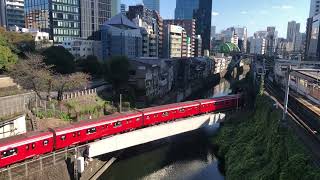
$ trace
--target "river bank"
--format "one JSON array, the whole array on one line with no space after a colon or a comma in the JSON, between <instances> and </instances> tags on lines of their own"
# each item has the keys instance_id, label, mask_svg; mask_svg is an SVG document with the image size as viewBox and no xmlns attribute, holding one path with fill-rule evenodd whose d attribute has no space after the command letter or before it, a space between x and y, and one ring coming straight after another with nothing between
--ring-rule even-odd
<instances>
[{"instance_id":1,"label":"river bank","mask_svg":"<svg viewBox=\"0 0 320 180\"><path fill-rule=\"evenodd\" d=\"M292 130L282 126L280 122L282 111L273 106L274 102L266 96L262 95L257 97L254 104L254 110L240 112L235 118L225 122L222 126L217 135L212 139L212 143L217 147L217 154L222 168L227 179L267 179L282 179L299 180L304 179L309 180L316 179L320 179L320 169L314 166L311 159L306 150L294 134Z\"/></svg>"}]
</instances>

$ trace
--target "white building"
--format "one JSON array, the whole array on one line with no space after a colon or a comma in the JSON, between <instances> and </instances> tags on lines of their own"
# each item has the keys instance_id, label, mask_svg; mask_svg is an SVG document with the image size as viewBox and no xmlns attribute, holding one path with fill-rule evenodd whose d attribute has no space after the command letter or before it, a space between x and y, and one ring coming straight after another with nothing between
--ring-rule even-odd
<instances>
[{"instance_id":1,"label":"white building","mask_svg":"<svg viewBox=\"0 0 320 180\"><path fill-rule=\"evenodd\" d=\"M310 18L319 14L320 10L320 1L318 0L311 0L310 9L309 18Z\"/></svg>"},{"instance_id":2,"label":"white building","mask_svg":"<svg viewBox=\"0 0 320 180\"><path fill-rule=\"evenodd\" d=\"M101 42L99 41L90 40L82 39L74 39L72 40L67 40L62 43L62 46L70 52L75 58L76 59L85 58L91 55L97 56L98 60L99 59L101 58L101 54L100 56L99 53L101 49Z\"/></svg>"},{"instance_id":3,"label":"white building","mask_svg":"<svg viewBox=\"0 0 320 180\"><path fill-rule=\"evenodd\" d=\"M9 27L9 30L14 32L25 33L31 34L34 40L35 44L35 48L38 49L47 48L53 46L53 40L50 40L49 37L49 33L45 32L40 32L39 30L35 29L20 28L17 26L13 26Z\"/></svg>"}]
</instances>

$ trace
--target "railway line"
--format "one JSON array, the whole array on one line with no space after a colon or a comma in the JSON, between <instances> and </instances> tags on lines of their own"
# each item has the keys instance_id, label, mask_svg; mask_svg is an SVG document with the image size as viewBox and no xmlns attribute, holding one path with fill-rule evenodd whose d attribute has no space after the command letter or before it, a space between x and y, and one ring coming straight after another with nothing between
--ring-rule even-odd
<instances>
[{"instance_id":1,"label":"railway line","mask_svg":"<svg viewBox=\"0 0 320 180\"><path fill-rule=\"evenodd\" d=\"M312 154L311 155L314 161L314 164L320 167L320 152L318 151L320 148L320 136L319 138L320 124L319 117L314 113L307 108L302 105L298 100L296 100L294 96L290 95L289 99L288 108L288 115L292 121L286 121L289 126L293 128L302 142ZM284 99L283 101L284 94L283 90L274 86L271 81L266 81L265 87L269 95L277 102L278 102L283 110L284 104Z\"/></svg>"}]
</instances>

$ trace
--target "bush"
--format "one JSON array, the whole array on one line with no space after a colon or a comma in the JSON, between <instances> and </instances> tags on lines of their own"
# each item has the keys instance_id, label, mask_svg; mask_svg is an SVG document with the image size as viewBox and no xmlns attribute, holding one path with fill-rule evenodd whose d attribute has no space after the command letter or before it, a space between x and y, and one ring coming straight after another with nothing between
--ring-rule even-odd
<instances>
[{"instance_id":1,"label":"bush","mask_svg":"<svg viewBox=\"0 0 320 180\"><path fill-rule=\"evenodd\" d=\"M214 138L213 143L218 145L218 155L225 160L225 170L227 179L263 179L267 180L272 179L288 179L292 180L297 179L319 179L320 175L319 170L310 164L310 158L306 155L305 150L290 130L284 128L280 125L281 111L274 109L272 100L264 96L259 96L256 101L254 112L244 113L237 116L237 120L226 122L219 132L217 137Z\"/></svg>"}]
</instances>

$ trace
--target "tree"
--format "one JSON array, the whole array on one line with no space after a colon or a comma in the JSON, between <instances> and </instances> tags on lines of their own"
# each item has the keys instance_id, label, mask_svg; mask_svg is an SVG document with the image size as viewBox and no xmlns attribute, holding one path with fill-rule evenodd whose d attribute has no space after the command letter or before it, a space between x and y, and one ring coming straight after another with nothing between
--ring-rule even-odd
<instances>
[{"instance_id":1,"label":"tree","mask_svg":"<svg viewBox=\"0 0 320 180\"><path fill-rule=\"evenodd\" d=\"M110 59L109 59L105 65L105 79L112 84L116 92L119 92L120 88L124 85L127 84L129 77L129 68L130 66L128 58L124 56L116 56L118 57L113 57Z\"/></svg>"},{"instance_id":2,"label":"tree","mask_svg":"<svg viewBox=\"0 0 320 180\"><path fill-rule=\"evenodd\" d=\"M24 55L24 52L33 52L35 49L35 43L33 38L31 34L26 33L22 33L6 31L6 29L2 28L0 28L0 45L6 46L10 48L13 52L22 56Z\"/></svg>"},{"instance_id":3,"label":"tree","mask_svg":"<svg viewBox=\"0 0 320 180\"><path fill-rule=\"evenodd\" d=\"M75 65L74 56L67 50L64 47L60 46L53 46L51 47L46 49L42 54L44 57L44 62L48 65L54 65L54 70L59 73L64 74L69 74L74 72L75 70Z\"/></svg>"},{"instance_id":4,"label":"tree","mask_svg":"<svg viewBox=\"0 0 320 180\"><path fill-rule=\"evenodd\" d=\"M83 89L87 87L90 77L88 74L78 72L73 74L67 75L61 75L61 74L57 76L55 83L56 90L58 91L58 96L57 98L60 102L62 99L63 94L65 91L78 90Z\"/></svg>"},{"instance_id":5,"label":"tree","mask_svg":"<svg viewBox=\"0 0 320 180\"><path fill-rule=\"evenodd\" d=\"M17 55L16 55L12 52L10 48L0 45L0 72L2 71L6 71L16 63L17 63L18 58Z\"/></svg>"},{"instance_id":6,"label":"tree","mask_svg":"<svg viewBox=\"0 0 320 180\"><path fill-rule=\"evenodd\" d=\"M88 73L90 73L92 75L97 75L97 76L101 75L101 74L103 70L102 65L99 61L96 56L93 56L91 55L84 59L77 60L77 64L79 68L81 68L83 72Z\"/></svg>"},{"instance_id":7,"label":"tree","mask_svg":"<svg viewBox=\"0 0 320 180\"><path fill-rule=\"evenodd\" d=\"M43 58L41 55L31 54L27 54L28 59L21 59L14 67L10 69L10 76L14 78L16 82L24 88L27 89L32 89L37 95L40 99L50 99L50 93L53 87L53 83L55 80L55 78L51 69L52 67L47 65L43 62Z\"/></svg>"},{"instance_id":8,"label":"tree","mask_svg":"<svg viewBox=\"0 0 320 180\"><path fill-rule=\"evenodd\" d=\"M41 99L45 99L51 101L52 91L58 91L58 100L60 101L62 100L62 96L65 91L69 91L81 89L85 88L88 85L89 75L82 73L77 73L65 75L57 73L53 70L53 66L48 65L43 61L44 57L40 55L36 54L32 54L28 53L27 55L28 59L24 59L19 61L14 67L10 69L10 74L15 80L21 86L26 89L32 89L37 95Z\"/></svg>"}]
</instances>

